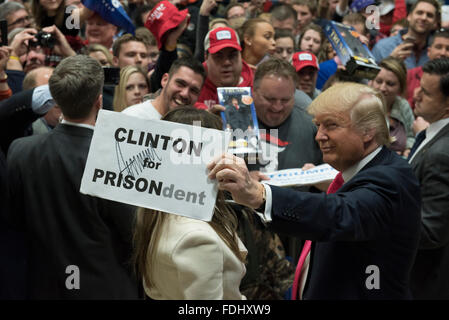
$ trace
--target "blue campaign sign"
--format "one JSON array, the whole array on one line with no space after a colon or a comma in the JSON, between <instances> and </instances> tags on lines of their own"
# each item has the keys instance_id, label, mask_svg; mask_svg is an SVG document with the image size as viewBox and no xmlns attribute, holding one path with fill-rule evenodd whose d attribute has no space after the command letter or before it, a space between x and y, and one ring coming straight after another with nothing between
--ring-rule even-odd
<instances>
[{"instance_id":1,"label":"blue campaign sign","mask_svg":"<svg viewBox=\"0 0 449 320\"><path fill-rule=\"evenodd\" d=\"M121 4L119 0L82 0L83 5L89 9L99 14L102 18L108 22L117 26L123 29L128 33L135 34L135 27L133 23L129 17Z\"/></svg>"}]
</instances>

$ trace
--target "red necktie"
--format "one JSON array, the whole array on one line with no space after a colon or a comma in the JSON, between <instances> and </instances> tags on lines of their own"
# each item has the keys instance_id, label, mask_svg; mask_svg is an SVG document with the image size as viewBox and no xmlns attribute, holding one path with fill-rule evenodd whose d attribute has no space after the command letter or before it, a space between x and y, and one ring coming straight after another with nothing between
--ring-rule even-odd
<instances>
[{"instance_id":1,"label":"red necktie","mask_svg":"<svg viewBox=\"0 0 449 320\"><path fill-rule=\"evenodd\" d=\"M299 282L301 278L301 271L304 263L307 257L310 252L312 242L310 240L306 240L301 252L296 269L295 274L292 290L292 300L297 300L298 296L298 290ZM341 172L339 172L334 179L327 190L327 194L334 193L344 184L344 181Z\"/></svg>"}]
</instances>

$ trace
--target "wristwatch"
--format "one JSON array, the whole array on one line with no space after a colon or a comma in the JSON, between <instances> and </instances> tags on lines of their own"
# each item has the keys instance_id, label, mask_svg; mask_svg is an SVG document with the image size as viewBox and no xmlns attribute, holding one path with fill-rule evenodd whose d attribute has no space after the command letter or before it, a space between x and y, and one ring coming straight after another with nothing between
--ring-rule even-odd
<instances>
[{"instance_id":1,"label":"wristwatch","mask_svg":"<svg viewBox=\"0 0 449 320\"><path fill-rule=\"evenodd\" d=\"M5 77L1 79L0 78L0 83L4 83L7 82L8 76L5 72Z\"/></svg>"}]
</instances>

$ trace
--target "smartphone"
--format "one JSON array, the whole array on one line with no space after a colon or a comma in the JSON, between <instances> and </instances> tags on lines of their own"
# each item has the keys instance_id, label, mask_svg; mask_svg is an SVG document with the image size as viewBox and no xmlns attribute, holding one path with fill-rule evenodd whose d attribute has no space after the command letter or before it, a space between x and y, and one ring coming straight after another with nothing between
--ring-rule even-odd
<instances>
[{"instance_id":1,"label":"smartphone","mask_svg":"<svg viewBox=\"0 0 449 320\"><path fill-rule=\"evenodd\" d=\"M104 75L104 84L107 85L118 85L120 80L120 68L114 67L103 67Z\"/></svg>"},{"instance_id":2,"label":"smartphone","mask_svg":"<svg viewBox=\"0 0 449 320\"><path fill-rule=\"evenodd\" d=\"M7 25L7 21L5 20L0 20L0 24L1 40L0 46L7 46L8 44L8 34L7 30L8 26Z\"/></svg>"}]
</instances>

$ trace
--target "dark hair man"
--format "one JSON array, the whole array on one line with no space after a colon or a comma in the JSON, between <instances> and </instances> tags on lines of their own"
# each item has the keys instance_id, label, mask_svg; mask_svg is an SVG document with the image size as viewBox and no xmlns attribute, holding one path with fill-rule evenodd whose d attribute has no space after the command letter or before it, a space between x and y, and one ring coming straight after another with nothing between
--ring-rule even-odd
<instances>
[{"instance_id":1,"label":"dark hair man","mask_svg":"<svg viewBox=\"0 0 449 320\"><path fill-rule=\"evenodd\" d=\"M77 55L63 60L55 69L49 81L49 85L52 96L63 112L64 121L49 133L18 139L11 144L7 159L7 166L11 212L9 219L13 224L24 231L27 237L27 297L33 299L138 299L138 285L127 262L130 258L132 231L135 215L133 207L107 200L81 194L79 190L97 115L102 106L102 90L104 78L101 66L95 59L82 55Z\"/></svg>"},{"instance_id":2,"label":"dark hair man","mask_svg":"<svg viewBox=\"0 0 449 320\"><path fill-rule=\"evenodd\" d=\"M206 75L204 68L200 62L190 58L180 58L171 65L169 72L164 74L161 82L162 88L159 95L153 100L148 100L136 105L126 108L123 113L145 119L159 119L169 111L179 106L190 105L195 104L200 94Z\"/></svg>"},{"instance_id":3,"label":"dark hair man","mask_svg":"<svg viewBox=\"0 0 449 320\"><path fill-rule=\"evenodd\" d=\"M415 174L419 180L421 187L422 200L420 236L419 248L412 271L412 294L415 299L430 299L434 300L449 299L449 275L447 271L449 267L449 237L448 233L449 223L449 126L449 58L442 58L427 62L423 67L423 73L420 85L415 94L415 114L421 117L430 124L428 128L420 132L416 138L415 144L410 153L409 160Z\"/></svg>"},{"instance_id":4,"label":"dark hair man","mask_svg":"<svg viewBox=\"0 0 449 320\"><path fill-rule=\"evenodd\" d=\"M421 65L428 61L427 48L428 38L432 31L436 29L441 17L441 13L440 6L437 0L418 0L413 6L407 17L409 24L408 29L401 31L397 35L380 40L374 47L372 52L377 62L391 55L392 56L403 60L408 70Z\"/></svg>"},{"instance_id":5,"label":"dark hair man","mask_svg":"<svg viewBox=\"0 0 449 320\"><path fill-rule=\"evenodd\" d=\"M206 54L204 65L207 71L207 77L204 86L201 91L196 107L203 109L208 109L218 104L217 87L252 87L253 81L253 74L247 63L242 60L240 42L238 35L232 28L225 27L222 27L211 30L206 36L204 42L204 46Z\"/></svg>"},{"instance_id":6,"label":"dark hair man","mask_svg":"<svg viewBox=\"0 0 449 320\"><path fill-rule=\"evenodd\" d=\"M125 34L120 37L114 42L113 47L113 61L114 65L120 68L130 65L134 65L142 67L143 70L148 71L148 66L150 62L149 51L148 53L150 44L147 40L141 37L130 35L132 34Z\"/></svg>"},{"instance_id":7,"label":"dark hair man","mask_svg":"<svg viewBox=\"0 0 449 320\"><path fill-rule=\"evenodd\" d=\"M436 59L445 57L449 58L449 30L444 29L436 31L430 40L429 45L427 49L427 54L430 61ZM415 103L413 99L415 89L417 89L420 85L420 80L422 76L423 72L422 66L414 68L407 71L407 99L412 109L414 109Z\"/></svg>"}]
</instances>

